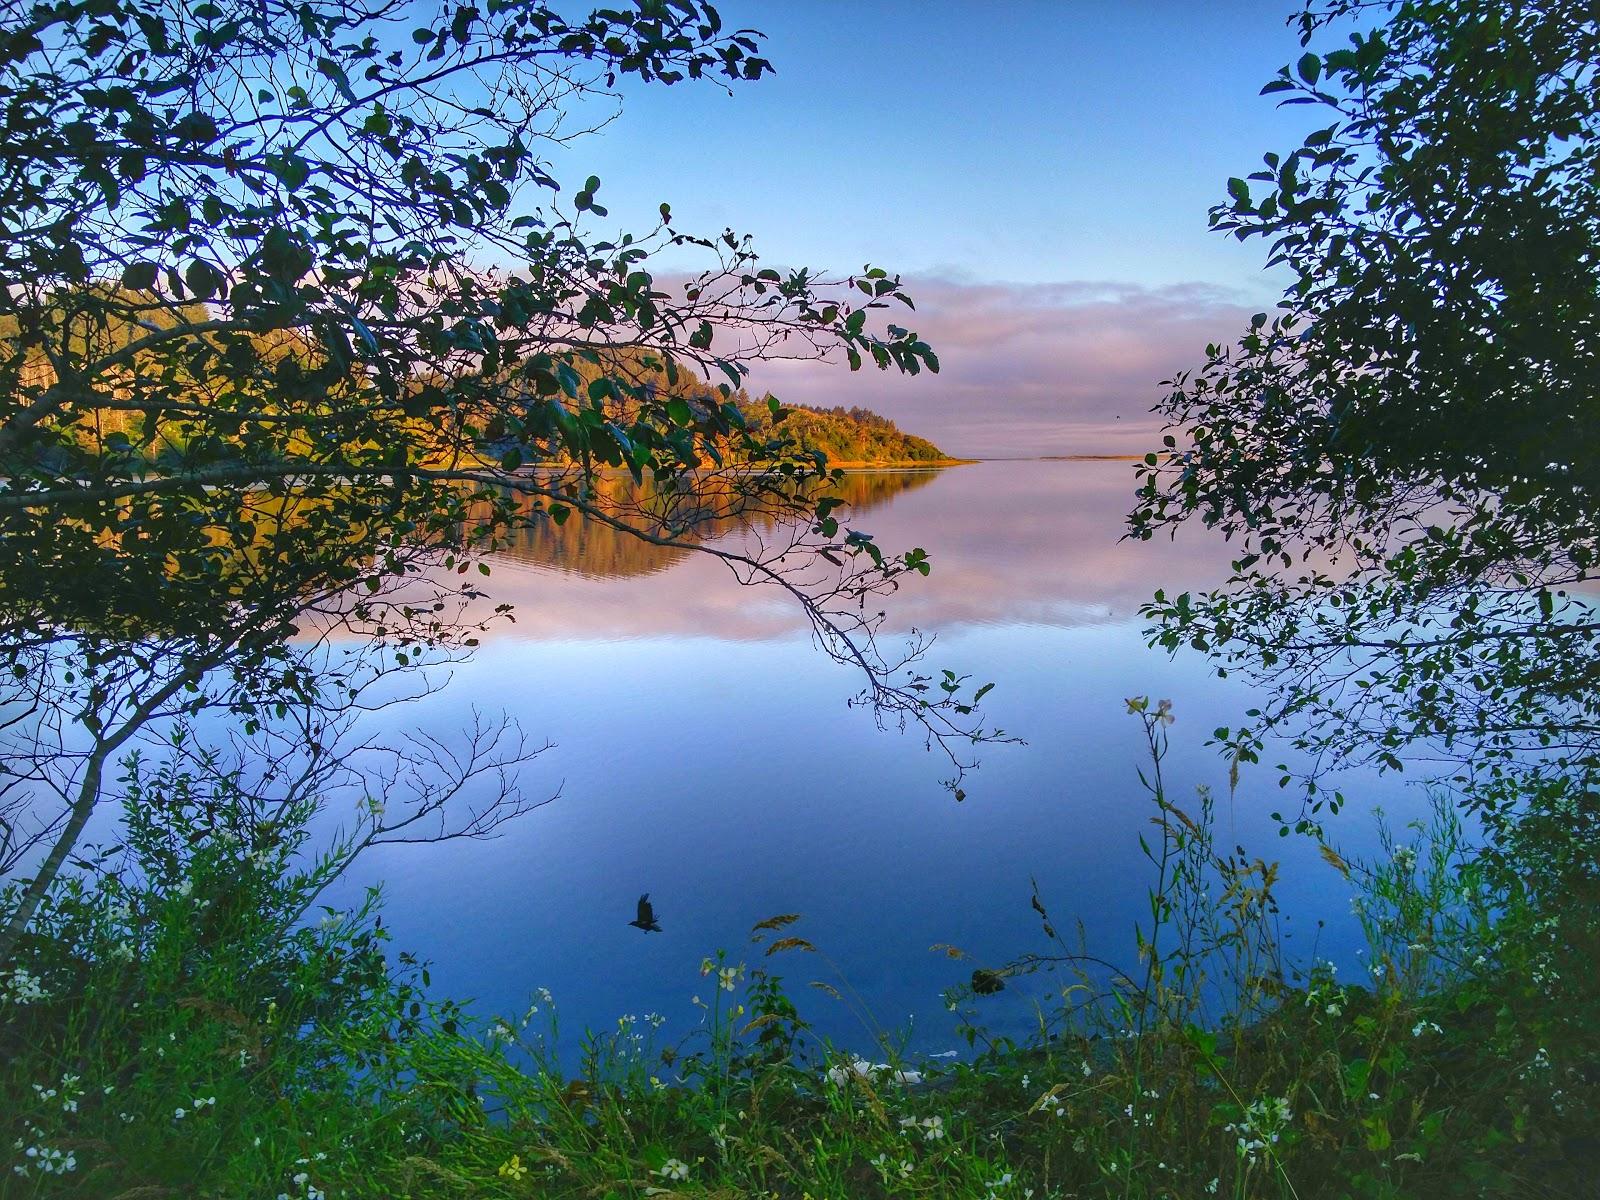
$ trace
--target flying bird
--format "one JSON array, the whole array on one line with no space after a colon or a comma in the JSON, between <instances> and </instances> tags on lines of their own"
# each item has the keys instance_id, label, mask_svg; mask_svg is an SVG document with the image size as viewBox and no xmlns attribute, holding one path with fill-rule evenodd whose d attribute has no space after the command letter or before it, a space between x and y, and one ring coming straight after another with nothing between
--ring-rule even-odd
<instances>
[{"instance_id":1,"label":"flying bird","mask_svg":"<svg viewBox=\"0 0 1600 1200\"><path fill-rule=\"evenodd\" d=\"M661 926L657 923L655 913L649 898L649 893L645 893L638 899L636 919L627 924L648 932L662 932Z\"/></svg>"}]
</instances>

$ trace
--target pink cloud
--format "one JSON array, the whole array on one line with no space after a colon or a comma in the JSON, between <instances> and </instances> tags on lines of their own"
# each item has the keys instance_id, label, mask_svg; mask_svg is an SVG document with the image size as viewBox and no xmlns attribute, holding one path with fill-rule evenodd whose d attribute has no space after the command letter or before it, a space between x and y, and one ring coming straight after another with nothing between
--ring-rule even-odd
<instances>
[{"instance_id":1,"label":"pink cloud","mask_svg":"<svg viewBox=\"0 0 1600 1200\"><path fill-rule=\"evenodd\" d=\"M1239 294L1202 283L1153 288L1111 283L1006 284L924 279L906 281L917 311L894 306L884 318L913 329L933 346L941 361L941 373L908 378L866 368L856 374L832 363L797 361L760 364L751 377L752 392L771 391L784 401L817 405L863 405L893 418L907 431L928 437L950 453L973 456L1143 453L1157 443L1160 423L1148 411L1161 397L1160 381L1201 362L1207 342L1230 340L1246 328L1252 310Z\"/></svg>"}]
</instances>

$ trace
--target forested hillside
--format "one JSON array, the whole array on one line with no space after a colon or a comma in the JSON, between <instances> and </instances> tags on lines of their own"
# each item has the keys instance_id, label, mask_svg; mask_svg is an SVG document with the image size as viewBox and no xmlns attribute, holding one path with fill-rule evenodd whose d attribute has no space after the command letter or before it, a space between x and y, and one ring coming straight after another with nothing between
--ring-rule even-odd
<instances>
[{"instance_id":1,"label":"forested hillside","mask_svg":"<svg viewBox=\"0 0 1600 1200\"><path fill-rule=\"evenodd\" d=\"M571 409L598 405L610 421L625 425L638 419L638 403L624 395L596 390L592 385L604 377L615 377L685 401L689 412L712 413L729 402L736 406L754 435L764 441L792 440L792 452L826 454L829 466L894 466L931 465L958 461L927 440L901 431L893 421L861 406L821 408L799 405L775 407L770 397L753 400L741 389L726 400L722 392L690 371L666 371L660 360L637 352L613 351L592 357L560 356L571 377L571 394L563 399ZM88 453L98 452L107 437L126 439L125 446L148 455L195 453L210 459L219 451L215 446L190 447L195 410L213 403L227 376L197 359L189 370L166 379L166 391L156 396L136 369L129 377L146 383L135 396L129 386L103 396L100 405L76 425L76 442ZM280 364L279 375L302 377L313 387L319 356L302 337L278 333L253 337L251 347L262 360ZM41 388L54 381L54 372L41 355L23 350L15 318L0 314L0 357L20 358L22 380ZM84 345L108 354L129 345L138 327L127 320L83 321L73 336ZM173 322L154 297L123 289L111 292L150 323L166 328ZM498 459L507 441L503 423L484 413L481 452ZM76 291L63 293L57 319L71 325ZM408 390L418 398L444 382L419 378L408 381ZM730 462L745 456L732 439L718 438L718 449ZM571 461L554 436L546 457L551 462ZM325 388L330 420L340 405L337 386ZM191 319L208 320L208 307L198 303L189 307ZM530 411L545 401L531 393L527 399ZM456 404L472 402L458 394Z\"/></svg>"},{"instance_id":2,"label":"forested hillside","mask_svg":"<svg viewBox=\"0 0 1600 1200\"><path fill-rule=\"evenodd\" d=\"M892 420L859 406L822 409L799 405L787 406L779 411L785 415L775 423L766 403L742 405L747 420L756 428L772 426L776 432L795 439L802 450L825 452L831 465L865 465L882 466L931 465L958 461L927 440L901 431Z\"/></svg>"}]
</instances>

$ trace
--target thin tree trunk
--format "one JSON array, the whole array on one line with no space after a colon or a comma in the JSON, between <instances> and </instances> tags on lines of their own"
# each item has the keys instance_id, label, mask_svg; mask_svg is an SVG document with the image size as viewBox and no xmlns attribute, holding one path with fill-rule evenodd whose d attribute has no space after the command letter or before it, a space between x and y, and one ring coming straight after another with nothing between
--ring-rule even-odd
<instances>
[{"instance_id":1,"label":"thin tree trunk","mask_svg":"<svg viewBox=\"0 0 1600 1200\"><path fill-rule=\"evenodd\" d=\"M17 907L0 932L0 968L9 963L18 940L34 917L43 898L59 874L99 800L105 762L164 704L201 673L194 663L171 679L132 712L115 734L101 742L89 756L85 772L67 822L48 855L27 885Z\"/></svg>"},{"instance_id":2,"label":"thin tree trunk","mask_svg":"<svg viewBox=\"0 0 1600 1200\"><path fill-rule=\"evenodd\" d=\"M0 933L0 967L9 962L16 943L33 918L45 894L61 869L98 802L105 758L113 747L102 744L91 756L68 820L47 857L29 882L17 907Z\"/></svg>"}]
</instances>

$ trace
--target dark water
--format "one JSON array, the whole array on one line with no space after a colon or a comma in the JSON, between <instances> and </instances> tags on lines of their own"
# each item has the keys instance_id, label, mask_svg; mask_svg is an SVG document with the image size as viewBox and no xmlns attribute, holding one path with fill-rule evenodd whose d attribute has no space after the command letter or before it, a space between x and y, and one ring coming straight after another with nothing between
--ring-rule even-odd
<instances>
[{"instance_id":1,"label":"dark water","mask_svg":"<svg viewBox=\"0 0 1600 1200\"><path fill-rule=\"evenodd\" d=\"M1128 462L998 462L859 481L860 521L886 548L927 547L935 570L889 602L889 635L914 627L939 635L928 661L996 681L989 717L1029 744L988 748L961 804L939 785L948 765L916 737L878 730L867 713L846 705L860 681L812 649L797 611L778 594L737 586L722 566L698 554L660 555L577 533L528 542L496 566L489 590L516 605L517 622L491 637L446 689L404 719L446 733L474 708L511 710L530 732L557 744L527 771L526 785L561 796L493 841L386 850L363 861L350 887L382 880L396 944L432 960L435 984L486 1012L518 1014L538 987L553 992L565 1027L611 1025L622 1013L665 1013L668 1035L694 1027L701 957L725 947L734 960L753 959L749 926L778 912L804 914L796 929L827 955L779 959L821 1033L865 1051L875 1030L914 1027L911 1046L931 1053L956 1047L940 993L983 964L1046 947L1028 903L1033 876L1060 926L1079 918L1098 952L1128 962L1153 872L1136 845L1152 811L1137 779L1142 735L1123 698L1171 698L1177 716L1166 773L1178 800L1204 782L1219 791L1220 840L1285 862L1281 895L1291 947L1335 958L1357 975L1344 883L1303 838L1280 839L1268 812L1289 804L1270 769L1247 770L1233 804L1226 799L1226 764L1202 744L1212 727L1238 722L1252 697L1194 656L1173 661L1144 647L1136 608L1155 589L1201 588L1225 576L1226 550L1201 535L1169 545L1119 542L1133 477ZM1368 806L1380 804L1397 823L1420 811L1423 797L1396 777L1344 779L1354 803L1336 820L1334 841L1355 853L1375 842ZM992 1028L1017 1034L1034 1023L1026 987L983 1002ZM849 986L872 1010L868 1022L804 984L814 978ZM651 892L664 933L647 935L627 925L640 892ZM974 957L959 963L929 948L950 942Z\"/></svg>"}]
</instances>

